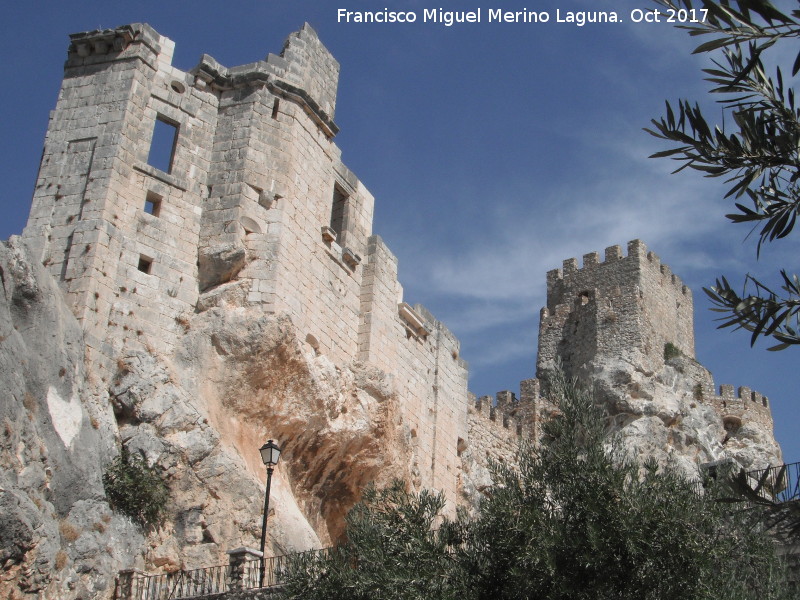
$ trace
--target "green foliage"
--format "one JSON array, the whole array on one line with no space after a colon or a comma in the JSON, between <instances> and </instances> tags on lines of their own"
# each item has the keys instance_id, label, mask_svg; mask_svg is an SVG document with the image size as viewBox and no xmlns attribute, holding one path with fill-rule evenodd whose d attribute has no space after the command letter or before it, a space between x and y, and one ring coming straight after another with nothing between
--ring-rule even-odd
<instances>
[{"instance_id":1,"label":"green foliage","mask_svg":"<svg viewBox=\"0 0 800 600\"><path fill-rule=\"evenodd\" d=\"M681 357L682 353L673 343L667 342L664 347L664 360L667 361L673 358Z\"/></svg>"},{"instance_id":2,"label":"green foliage","mask_svg":"<svg viewBox=\"0 0 800 600\"><path fill-rule=\"evenodd\" d=\"M673 471L650 462L642 466L627 458L614 441L609 444L605 435L606 416L589 395L558 376L550 384L550 397L558 400L561 416L544 424L546 443L539 447L525 446L520 453L518 469L504 464L493 464L494 484L475 521L437 519L443 505L441 497L427 493L409 495L399 483L386 490L370 489L347 519L348 541L322 557L304 556L291 565L285 598L336 599L584 600L645 600L680 599L775 600L786 598L771 542L749 514L729 512L729 505L716 502L713 494L700 495L696 487Z\"/></svg>"},{"instance_id":3,"label":"green foliage","mask_svg":"<svg viewBox=\"0 0 800 600\"><path fill-rule=\"evenodd\" d=\"M402 482L396 481L392 486L380 490L372 486L366 488L361 501L347 515L347 540L323 555L304 554L289 564L283 596L288 599L318 600L432 599L460 599L463 595L463 587L457 571L453 549L459 533L459 525L446 521L437 532L433 528L445 501L441 495L425 491L419 494L408 494Z\"/></svg>"},{"instance_id":4,"label":"green foliage","mask_svg":"<svg viewBox=\"0 0 800 600\"><path fill-rule=\"evenodd\" d=\"M681 26L694 36L711 37L695 49L695 53L722 52L722 57L713 60L713 68L704 69L708 81L714 85L710 93L722 95L719 101L730 118L727 125L710 126L698 104L680 100L675 109L667 102L666 116L652 122L654 128L645 131L677 145L652 157L669 157L682 163L676 172L688 167L699 171L708 177L724 177L731 186L726 196L733 198L736 211L726 216L734 223L751 224L758 232L757 255L765 243L785 238L793 231L800 205L800 110L795 104L794 90L784 85L781 69L777 69L774 79L767 75L762 58L781 42L800 37L800 9L788 15L778 10L767 0L735 0L703 0L702 6L709 11L707 21ZM723 276L705 291L722 316L719 327L741 328L752 332L751 345L761 336L773 337L779 343L769 349L778 350L800 343L800 283L797 276L781 271L782 291L775 291L748 274L741 291L736 291ZM655 0L674 10L692 8L691 0ZM792 76L800 70L799 51L792 66Z\"/></svg>"},{"instance_id":5,"label":"green foliage","mask_svg":"<svg viewBox=\"0 0 800 600\"><path fill-rule=\"evenodd\" d=\"M728 507L713 500L714 494L699 495L695 485L684 480L674 469L650 462L640 465L626 456L617 442L605 438L606 416L587 393L558 376L551 386L551 396L558 398L561 417L544 424L547 444L535 450L528 448L521 453L519 471L497 464L493 494L482 506L479 519L474 523L464 551L467 573L475 574L470 586L478 599L534 599L538 600L623 599L638 600L676 598L707 599L782 598L784 592L775 575L777 567L771 543L752 519L728 512Z\"/></svg>"},{"instance_id":6,"label":"green foliage","mask_svg":"<svg viewBox=\"0 0 800 600\"><path fill-rule=\"evenodd\" d=\"M162 523L165 515L169 494L167 486L156 469L148 466L139 455L131 455L123 445L121 453L112 461L103 477L104 488L110 505L116 510L130 517L143 528L156 527Z\"/></svg>"}]
</instances>

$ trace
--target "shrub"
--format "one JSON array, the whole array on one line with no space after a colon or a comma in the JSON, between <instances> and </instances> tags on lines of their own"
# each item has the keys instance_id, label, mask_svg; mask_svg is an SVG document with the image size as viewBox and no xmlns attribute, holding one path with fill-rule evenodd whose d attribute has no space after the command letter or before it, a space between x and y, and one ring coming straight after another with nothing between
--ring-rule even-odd
<instances>
[{"instance_id":1,"label":"shrub","mask_svg":"<svg viewBox=\"0 0 800 600\"><path fill-rule=\"evenodd\" d=\"M789 597L772 541L765 536L756 514L746 514L717 499L722 491L712 487L703 492L668 465L660 466L651 460L642 464L627 455L618 438L606 436L607 415L589 394L557 374L549 383L550 398L558 405L559 414L543 424L544 438L538 446L522 445L518 467L496 462L492 467L494 485L488 488L478 516L472 522L462 517L452 521L441 516L442 497L428 492L408 493L401 483L382 490L369 488L347 517L346 541L324 554L308 553L289 563L283 600L641 600L785 600Z\"/></svg>"},{"instance_id":2,"label":"shrub","mask_svg":"<svg viewBox=\"0 0 800 600\"><path fill-rule=\"evenodd\" d=\"M667 342L664 347L664 360L667 361L673 358L681 357L682 353L673 343Z\"/></svg>"},{"instance_id":3,"label":"shrub","mask_svg":"<svg viewBox=\"0 0 800 600\"><path fill-rule=\"evenodd\" d=\"M148 466L141 456L130 454L124 446L120 454L112 461L103 477L104 488L109 502L112 508L128 516L143 528L156 527L163 523L169 494L167 486L156 468Z\"/></svg>"}]
</instances>

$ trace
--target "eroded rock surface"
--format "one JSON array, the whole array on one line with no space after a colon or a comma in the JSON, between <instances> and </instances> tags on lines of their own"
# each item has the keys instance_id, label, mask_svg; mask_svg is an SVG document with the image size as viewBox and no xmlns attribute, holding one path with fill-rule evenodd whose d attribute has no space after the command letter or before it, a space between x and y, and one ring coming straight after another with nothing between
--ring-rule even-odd
<instances>
[{"instance_id":1,"label":"eroded rock surface","mask_svg":"<svg viewBox=\"0 0 800 600\"><path fill-rule=\"evenodd\" d=\"M323 546L341 534L343 517L368 482L405 476L404 447L391 378L378 369L356 363L342 368L298 340L290 318L270 316L255 308L211 308L188 319L175 356L160 356L145 343L126 346L112 365L86 364L84 336L51 276L30 261L23 243L14 239L0 247L3 296L0 305L0 374L6 397L0 408L3 429L0 435L0 504L4 516L0 530L0 558L3 568L0 595L21 598L36 594L51 598L110 597L116 572L126 568L165 571L227 563L226 550L241 546L257 547L261 532L265 474L257 449L270 436L284 444L283 459L273 476L267 553L273 555ZM109 507L103 487L102 474L122 445L158 469L171 490L166 522L161 528L145 531Z\"/></svg>"},{"instance_id":2,"label":"eroded rock surface","mask_svg":"<svg viewBox=\"0 0 800 600\"><path fill-rule=\"evenodd\" d=\"M63 302L59 288L46 272L28 259L26 247L14 238L0 245L0 277L3 289L0 300L0 386L4 393L0 408L0 526L0 596L11 598L39 597L52 598L104 597L113 592L113 576L118 569L144 565L140 558L144 535L126 518L113 513L106 502L102 482L102 467L116 452L112 412L104 405L101 381L87 372L84 362L84 341L81 327Z\"/></svg>"}]
</instances>

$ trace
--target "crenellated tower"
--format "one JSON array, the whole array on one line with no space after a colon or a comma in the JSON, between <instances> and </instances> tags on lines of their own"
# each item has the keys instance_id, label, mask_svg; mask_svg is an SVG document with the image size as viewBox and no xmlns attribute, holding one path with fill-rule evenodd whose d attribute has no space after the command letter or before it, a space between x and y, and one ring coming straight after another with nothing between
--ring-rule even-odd
<instances>
[{"instance_id":1,"label":"crenellated tower","mask_svg":"<svg viewBox=\"0 0 800 600\"><path fill-rule=\"evenodd\" d=\"M597 251L584 255L581 268L575 258L564 260L562 268L547 272L547 306L541 309L537 369L539 377L559 360L568 374L577 375L585 365L604 356L612 356L652 371L664 365L664 344L671 344L684 355L691 358L695 357L692 294L688 287L639 240L628 242L627 255L623 255L620 245L606 248L604 260L600 261Z\"/></svg>"},{"instance_id":2,"label":"crenellated tower","mask_svg":"<svg viewBox=\"0 0 800 600\"><path fill-rule=\"evenodd\" d=\"M723 434L717 441L708 438L696 461L714 461L727 454L734 456L747 468L763 468L765 456L774 451L772 461L781 454L776 443L767 452L747 450L753 443L743 426L752 425L765 433L764 441L772 438L773 422L767 397L743 386L735 395L733 385L720 385L718 392L711 373L697 361L695 355L692 293L679 277L638 239L628 243L626 256L618 245L607 248L602 263L597 252L584 255L582 267L574 257L564 261L563 267L547 273L547 306L541 309L537 376L544 377L558 362L569 377L577 377L594 389L597 398L606 402L611 422L623 429L640 420L655 418L665 429L654 428L650 432L671 431L690 413L701 414L710 407L717 417L707 422L709 429L717 428Z\"/></svg>"}]
</instances>

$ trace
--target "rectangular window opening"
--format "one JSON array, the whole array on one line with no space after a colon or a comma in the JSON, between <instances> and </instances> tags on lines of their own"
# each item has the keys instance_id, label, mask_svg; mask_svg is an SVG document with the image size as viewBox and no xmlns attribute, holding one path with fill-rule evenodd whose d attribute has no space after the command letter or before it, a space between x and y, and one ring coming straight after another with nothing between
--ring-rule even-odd
<instances>
[{"instance_id":1,"label":"rectangular window opening","mask_svg":"<svg viewBox=\"0 0 800 600\"><path fill-rule=\"evenodd\" d=\"M147 162L151 166L167 173L171 173L177 144L179 128L178 124L159 114L156 119L153 132L152 140Z\"/></svg>"},{"instance_id":2,"label":"rectangular window opening","mask_svg":"<svg viewBox=\"0 0 800 600\"><path fill-rule=\"evenodd\" d=\"M279 98L275 97L274 102L272 110L272 116L271 114L272 119L277 119L278 117L280 101Z\"/></svg>"},{"instance_id":3,"label":"rectangular window opening","mask_svg":"<svg viewBox=\"0 0 800 600\"><path fill-rule=\"evenodd\" d=\"M340 240L345 227L346 207L349 196L337 185L335 184L333 194L332 207L330 221L330 226L336 233Z\"/></svg>"},{"instance_id":4,"label":"rectangular window opening","mask_svg":"<svg viewBox=\"0 0 800 600\"><path fill-rule=\"evenodd\" d=\"M148 191L146 197L144 207L144 211L149 214L155 216L153 217L158 217L160 213L162 198L161 196L151 191Z\"/></svg>"},{"instance_id":5,"label":"rectangular window opening","mask_svg":"<svg viewBox=\"0 0 800 600\"><path fill-rule=\"evenodd\" d=\"M140 255L139 261L137 266L138 270L146 274L150 274L152 265L154 260L150 258L143 255Z\"/></svg>"}]
</instances>

